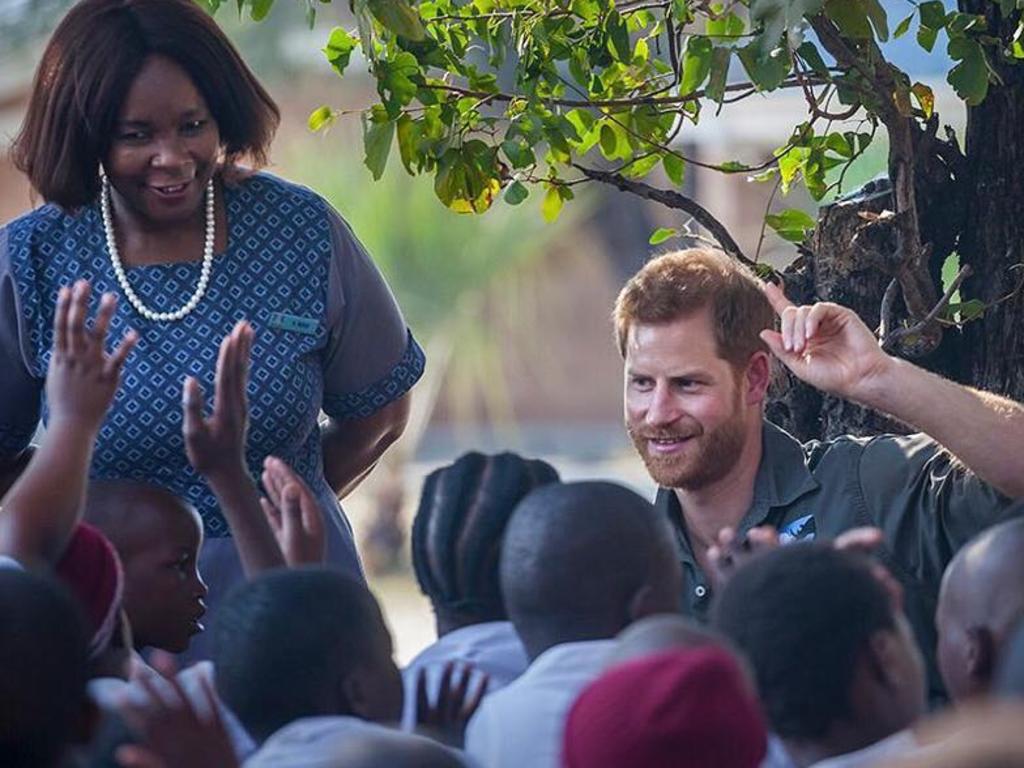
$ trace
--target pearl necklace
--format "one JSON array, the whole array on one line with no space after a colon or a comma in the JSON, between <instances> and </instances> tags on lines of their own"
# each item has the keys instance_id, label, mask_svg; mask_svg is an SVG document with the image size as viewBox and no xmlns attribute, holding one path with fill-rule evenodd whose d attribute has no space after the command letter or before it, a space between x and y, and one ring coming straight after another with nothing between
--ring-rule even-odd
<instances>
[{"instance_id":1,"label":"pearl necklace","mask_svg":"<svg viewBox=\"0 0 1024 768\"><path fill-rule=\"evenodd\" d=\"M180 320L192 312L198 305L205 293L212 269L215 234L214 184L211 178L207 185L206 196L205 240L200 278L195 291L186 303L178 309L170 312L157 312L147 307L135 292L129 282L117 248L111 211L111 193L109 181L104 173L102 177L101 202L101 210L107 246L114 272L121 289L135 310L146 319L153 321L175 321Z\"/></svg>"}]
</instances>

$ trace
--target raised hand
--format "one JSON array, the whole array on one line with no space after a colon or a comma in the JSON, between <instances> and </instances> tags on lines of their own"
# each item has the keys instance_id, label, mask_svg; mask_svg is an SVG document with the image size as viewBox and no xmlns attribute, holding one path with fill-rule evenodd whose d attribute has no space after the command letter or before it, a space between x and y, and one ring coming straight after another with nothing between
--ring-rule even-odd
<instances>
[{"instance_id":1,"label":"raised hand","mask_svg":"<svg viewBox=\"0 0 1024 768\"><path fill-rule=\"evenodd\" d=\"M145 702L129 697L120 706L121 715L136 734L140 743L119 747L116 756L122 768L178 768L183 765L192 768L232 768L238 764L231 741L220 715L215 696L206 678L201 680L202 702L199 708L192 704L175 675L176 670L172 657L158 654L153 661L163 679L152 679L144 675L136 682L146 691Z\"/></svg>"},{"instance_id":2,"label":"raised hand","mask_svg":"<svg viewBox=\"0 0 1024 768\"><path fill-rule=\"evenodd\" d=\"M859 391L870 385L872 379L879 378L893 360L880 347L874 334L852 310L834 303L820 302L812 305L796 306L786 298L781 288L766 282L763 291L780 318L780 331L765 330L759 335L771 350L797 377L823 391L858 400Z\"/></svg>"},{"instance_id":3,"label":"raised hand","mask_svg":"<svg viewBox=\"0 0 1024 768\"><path fill-rule=\"evenodd\" d=\"M719 531L716 542L708 548L707 557L711 566L708 575L715 589L720 590L736 571L752 557L780 546L778 532L774 527L765 525L752 528L743 536L738 536L734 528L726 527Z\"/></svg>"},{"instance_id":4,"label":"raised hand","mask_svg":"<svg viewBox=\"0 0 1024 768\"><path fill-rule=\"evenodd\" d=\"M53 326L53 347L46 379L46 395L50 413L49 428L74 427L91 434L97 432L105 417L117 389L123 364L137 342L135 331L128 331L112 353L107 354L105 349L108 330L117 305L116 295L104 293L92 329L86 325L92 288L86 280L78 280L72 288L62 287L58 294Z\"/></svg>"},{"instance_id":5,"label":"raised hand","mask_svg":"<svg viewBox=\"0 0 1024 768\"><path fill-rule=\"evenodd\" d=\"M464 744L466 726L479 707L488 687L489 677L485 674L477 675L474 668L467 664L460 665L459 678L455 680L456 662L448 662L443 669L438 696L432 704L429 699L426 669L420 669L417 679L416 691L417 709L417 726L433 737L454 748L461 749ZM471 692L471 679L479 677L475 689Z\"/></svg>"},{"instance_id":6,"label":"raised hand","mask_svg":"<svg viewBox=\"0 0 1024 768\"><path fill-rule=\"evenodd\" d=\"M323 513L315 496L302 479L283 461L275 457L266 457L262 482L267 495L260 503L284 556L285 561L289 566L318 565L324 562L326 551L326 542Z\"/></svg>"},{"instance_id":7,"label":"raised hand","mask_svg":"<svg viewBox=\"0 0 1024 768\"><path fill-rule=\"evenodd\" d=\"M251 326L246 321L239 321L221 344L216 368L214 405L212 415L204 417L204 394L198 381L191 376L186 379L183 390L183 433L188 459L197 472L208 478L214 475L245 472L245 448L249 417L246 391L253 334Z\"/></svg>"}]
</instances>

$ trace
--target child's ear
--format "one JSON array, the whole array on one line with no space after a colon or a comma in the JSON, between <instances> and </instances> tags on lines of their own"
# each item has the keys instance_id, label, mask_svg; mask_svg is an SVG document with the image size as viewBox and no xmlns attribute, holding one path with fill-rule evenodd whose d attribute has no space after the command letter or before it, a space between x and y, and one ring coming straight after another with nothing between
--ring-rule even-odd
<instances>
[{"instance_id":1,"label":"child's ear","mask_svg":"<svg viewBox=\"0 0 1024 768\"><path fill-rule=\"evenodd\" d=\"M371 683L364 671L359 669L353 669L341 682L341 691L347 712L355 717L366 720L371 720L373 715L371 708L372 695L369 687Z\"/></svg>"},{"instance_id":2,"label":"child's ear","mask_svg":"<svg viewBox=\"0 0 1024 768\"><path fill-rule=\"evenodd\" d=\"M995 669L995 640L991 632L987 627L973 626L966 631L967 645L967 671L970 677L980 689L987 690L990 685Z\"/></svg>"}]
</instances>

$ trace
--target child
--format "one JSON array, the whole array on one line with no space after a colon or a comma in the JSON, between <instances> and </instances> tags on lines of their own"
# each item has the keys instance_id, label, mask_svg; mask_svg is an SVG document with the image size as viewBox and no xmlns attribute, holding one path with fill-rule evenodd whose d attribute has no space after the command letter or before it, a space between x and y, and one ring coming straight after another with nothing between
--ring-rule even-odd
<instances>
[{"instance_id":1,"label":"child","mask_svg":"<svg viewBox=\"0 0 1024 768\"><path fill-rule=\"evenodd\" d=\"M422 687L435 696L446 664L452 661L468 663L489 678L488 692L498 690L522 674L528 664L525 650L508 618L498 581L498 561L504 529L517 503L533 489L559 480L556 470L544 461L525 459L511 452L488 456L472 451L427 476L412 531L412 556L415 573L422 592L430 599L436 620L438 641L421 652L403 671L405 696L402 726L411 731L416 722L417 687Z\"/></svg>"},{"instance_id":2,"label":"child","mask_svg":"<svg viewBox=\"0 0 1024 768\"><path fill-rule=\"evenodd\" d=\"M376 600L364 585L344 575L321 568L269 572L235 589L224 603L213 629L215 682L219 695L263 749L250 759L259 765L282 743L290 743L312 730L324 737L323 730L349 733L367 723L396 724L402 711L402 680L392 658L392 641ZM463 725L473 712L483 691L470 692L465 674L461 682L447 690L445 699L420 714L425 722L437 722L452 740L459 741ZM309 754L310 765L324 756Z\"/></svg>"},{"instance_id":3,"label":"child","mask_svg":"<svg viewBox=\"0 0 1024 768\"><path fill-rule=\"evenodd\" d=\"M681 573L668 523L647 500L620 486L605 481L549 485L533 491L516 508L506 530L501 550L500 578L506 609L532 663L525 673L507 687L488 696L467 730L466 752L488 768L529 765L533 768L560 767L564 720L576 695L603 670L616 634L633 621L652 614L677 610L681 602Z\"/></svg>"}]
</instances>

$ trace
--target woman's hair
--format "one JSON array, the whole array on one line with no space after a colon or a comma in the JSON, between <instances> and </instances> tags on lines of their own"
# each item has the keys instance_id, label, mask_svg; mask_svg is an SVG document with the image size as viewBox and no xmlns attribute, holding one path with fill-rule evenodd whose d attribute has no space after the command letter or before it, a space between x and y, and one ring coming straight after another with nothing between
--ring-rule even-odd
<instances>
[{"instance_id":1,"label":"woman's hair","mask_svg":"<svg viewBox=\"0 0 1024 768\"><path fill-rule=\"evenodd\" d=\"M498 568L503 533L515 507L533 488L560 481L557 471L544 461L526 459L513 453L492 455L470 452L427 476L414 522L412 536L412 557L417 581L439 615L463 623L503 620L506 616L499 585Z\"/></svg>"},{"instance_id":2,"label":"woman's hair","mask_svg":"<svg viewBox=\"0 0 1024 768\"><path fill-rule=\"evenodd\" d=\"M35 190L45 199L69 211L94 201L100 189L99 165L109 150L116 121L126 94L148 56L161 55L171 59L188 74L201 94L218 126L228 165L245 156L256 165L266 164L268 148L279 122L278 108L211 17L190 0L81 0L66 14L49 41L37 70L27 114L10 152L15 165L26 174Z\"/></svg>"}]
</instances>

